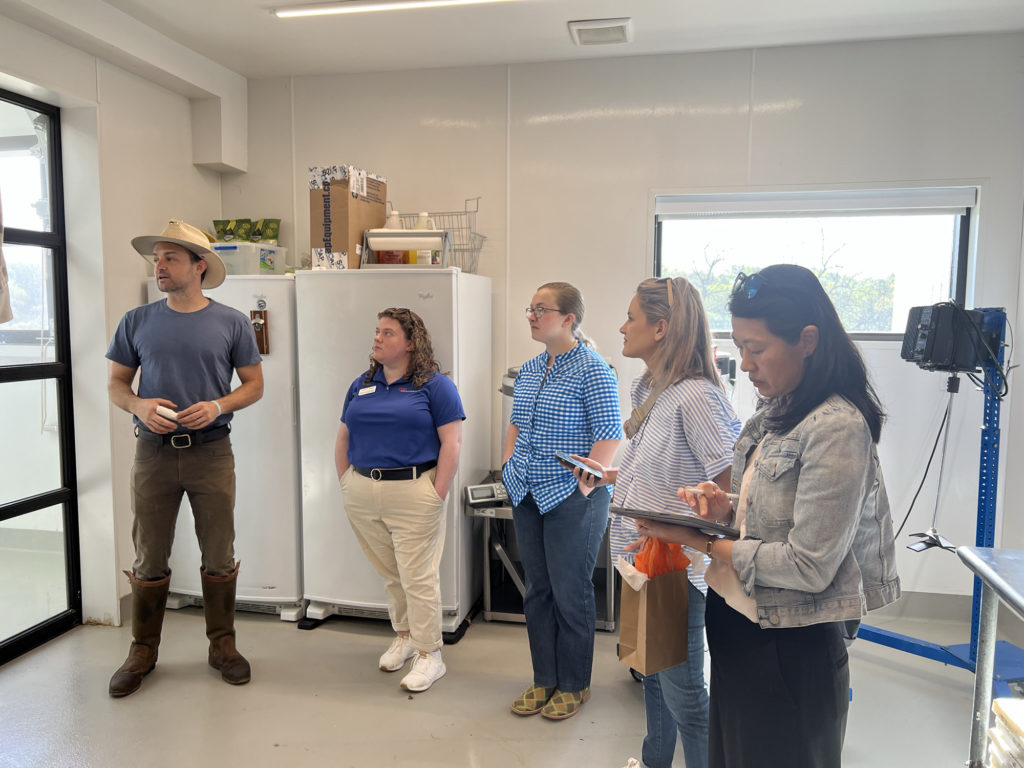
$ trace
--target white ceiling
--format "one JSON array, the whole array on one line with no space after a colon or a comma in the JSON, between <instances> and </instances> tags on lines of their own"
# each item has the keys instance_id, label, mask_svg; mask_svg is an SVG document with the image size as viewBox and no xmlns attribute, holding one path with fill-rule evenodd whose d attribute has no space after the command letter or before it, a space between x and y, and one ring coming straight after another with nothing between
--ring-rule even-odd
<instances>
[{"instance_id":1,"label":"white ceiling","mask_svg":"<svg viewBox=\"0 0 1024 768\"><path fill-rule=\"evenodd\" d=\"M110 5L238 73L250 78L511 63L903 37L1024 30L1024 0L517 0L500 4L295 19L276 19L270 8L298 4L306 0L105 0ZM620 45L574 47L566 28L567 20L633 17L634 41Z\"/></svg>"}]
</instances>

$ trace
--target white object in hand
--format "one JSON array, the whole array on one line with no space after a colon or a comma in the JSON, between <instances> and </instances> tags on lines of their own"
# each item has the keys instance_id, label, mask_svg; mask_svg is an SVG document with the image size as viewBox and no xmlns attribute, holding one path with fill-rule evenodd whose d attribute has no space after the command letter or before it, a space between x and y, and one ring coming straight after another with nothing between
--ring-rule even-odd
<instances>
[{"instance_id":1,"label":"white object in hand","mask_svg":"<svg viewBox=\"0 0 1024 768\"><path fill-rule=\"evenodd\" d=\"M174 421L178 421L177 414L176 412L166 406L158 405L156 409L157 414L163 417Z\"/></svg>"}]
</instances>

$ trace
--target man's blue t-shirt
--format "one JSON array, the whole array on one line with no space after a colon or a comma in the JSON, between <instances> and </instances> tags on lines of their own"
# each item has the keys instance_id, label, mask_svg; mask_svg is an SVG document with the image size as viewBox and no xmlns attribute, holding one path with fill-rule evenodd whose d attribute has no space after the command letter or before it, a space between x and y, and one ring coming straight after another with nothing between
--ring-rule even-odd
<instances>
[{"instance_id":1,"label":"man's blue t-shirt","mask_svg":"<svg viewBox=\"0 0 1024 768\"><path fill-rule=\"evenodd\" d=\"M127 312L119 324L105 357L129 368L141 368L137 395L142 398L163 397L175 403L175 410L181 411L198 402L214 400L230 393L234 369L262 362L249 319L240 312L211 299L207 306L195 312L182 313L171 310L164 299ZM233 414L222 414L210 426L219 426L230 421ZM142 426L136 416L133 421Z\"/></svg>"},{"instance_id":2,"label":"man's blue t-shirt","mask_svg":"<svg viewBox=\"0 0 1024 768\"><path fill-rule=\"evenodd\" d=\"M370 383L365 385L365 373L356 378L346 394L341 421L345 423L349 432L348 460L352 465L365 468L389 468L413 466L436 460L441 450L437 427L466 418L457 388L447 376L437 372L417 390L407 376L388 385L380 368Z\"/></svg>"}]
</instances>

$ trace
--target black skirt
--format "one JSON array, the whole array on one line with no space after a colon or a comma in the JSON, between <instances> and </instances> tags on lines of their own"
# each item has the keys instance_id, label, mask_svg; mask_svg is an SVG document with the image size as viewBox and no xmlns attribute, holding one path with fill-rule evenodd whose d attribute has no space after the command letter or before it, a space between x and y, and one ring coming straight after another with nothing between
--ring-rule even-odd
<instances>
[{"instance_id":1,"label":"black skirt","mask_svg":"<svg viewBox=\"0 0 1024 768\"><path fill-rule=\"evenodd\" d=\"M839 768L849 705L849 670L847 653L838 622L794 628L764 629L729 607L722 597L709 588L706 606L706 631L711 659L710 700L709 768Z\"/></svg>"}]
</instances>

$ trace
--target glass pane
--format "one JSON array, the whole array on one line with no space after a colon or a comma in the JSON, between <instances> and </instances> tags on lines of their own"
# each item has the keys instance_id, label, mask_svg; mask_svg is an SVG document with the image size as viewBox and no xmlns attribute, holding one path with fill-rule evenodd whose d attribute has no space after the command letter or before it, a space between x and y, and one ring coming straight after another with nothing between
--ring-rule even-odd
<instances>
[{"instance_id":1,"label":"glass pane","mask_svg":"<svg viewBox=\"0 0 1024 768\"><path fill-rule=\"evenodd\" d=\"M662 222L662 276L685 276L701 291L713 330L731 329L727 303L735 276L741 271L749 274L774 263L797 263L815 272L832 299L848 332L904 332L910 306L930 305L951 298L950 278L955 254L955 215L890 215L870 216L667 219Z\"/></svg>"},{"instance_id":2,"label":"glass pane","mask_svg":"<svg viewBox=\"0 0 1024 768\"><path fill-rule=\"evenodd\" d=\"M12 103L0 101L0 201L2 201L4 226L40 231L51 231L52 218L49 183L49 139L50 119L45 115Z\"/></svg>"},{"instance_id":3,"label":"glass pane","mask_svg":"<svg viewBox=\"0 0 1024 768\"><path fill-rule=\"evenodd\" d=\"M55 506L20 516L0 523L0 640L13 636L69 608L67 595L64 527L61 506Z\"/></svg>"},{"instance_id":4,"label":"glass pane","mask_svg":"<svg viewBox=\"0 0 1024 768\"><path fill-rule=\"evenodd\" d=\"M0 325L0 365L14 365L55 361L54 331L54 303L53 252L49 249L33 246L4 245L4 254L8 268L13 319Z\"/></svg>"},{"instance_id":5,"label":"glass pane","mask_svg":"<svg viewBox=\"0 0 1024 768\"><path fill-rule=\"evenodd\" d=\"M61 487L61 474L55 379L6 383L0 386L0 451L0 505Z\"/></svg>"}]
</instances>

